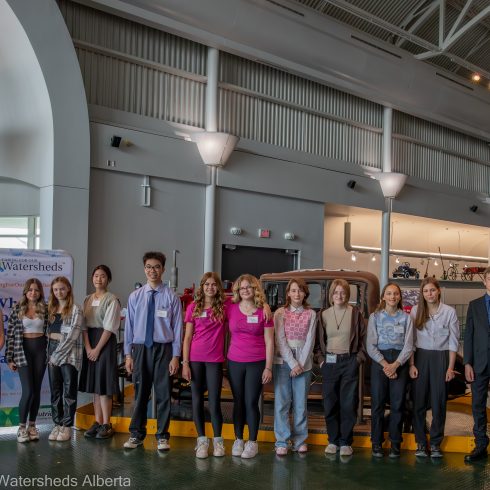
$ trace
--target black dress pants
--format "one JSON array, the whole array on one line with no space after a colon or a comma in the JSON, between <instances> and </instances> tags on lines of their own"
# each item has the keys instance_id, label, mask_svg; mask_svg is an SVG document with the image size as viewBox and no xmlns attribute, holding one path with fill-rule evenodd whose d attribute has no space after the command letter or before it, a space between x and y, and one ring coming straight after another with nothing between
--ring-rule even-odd
<instances>
[{"instance_id":1,"label":"black dress pants","mask_svg":"<svg viewBox=\"0 0 490 490\"><path fill-rule=\"evenodd\" d=\"M324 363L321 368L322 376L323 399L325 418L329 443L339 446L348 446L352 445L353 439L353 429L355 425L357 417L359 373L359 365L357 361L356 354L345 354L341 355L337 355L337 363Z\"/></svg>"},{"instance_id":2,"label":"black dress pants","mask_svg":"<svg viewBox=\"0 0 490 490\"><path fill-rule=\"evenodd\" d=\"M170 435L168 429L170 422L171 400L171 378L169 372L169 364L172 359L172 343L154 343L152 347L146 347L142 344L133 344L132 354L133 358L133 379L135 390L135 396L134 409L129 428L131 436L143 440L146 436L147 414L148 403L150 396L153 385L156 404L157 428L156 436L157 440L162 438L169 439Z\"/></svg>"},{"instance_id":3,"label":"black dress pants","mask_svg":"<svg viewBox=\"0 0 490 490\"><path fill-rule=\"evenodd\" d=\"M418 371L418 376L413 382L413 400L414 404L413 413L413 425L416 442L420 444L426 443L426 417L427 411L430 407L432 411L432 421L430 429L430 445L435 446L440 445L443 439L446 416L447 394L447 388L448 384L445 380L446 373L449 363L449 352L433 350L417 349L415 355L415 365Z\"/></svg>"},{"instance_id":4,"label":"black dress pants","mask_svg":"<svg viewBox=\"0 0 490 490\"><path fill-rule=\"evenodd\" d=\"M377 362L373 361L371 369L371 410L372 414L371 435L372 444L382 444L384 440L384 418L385 406L389 398L390 406L389 433L390 442L394 443L402 443L402 437L403 413L405 403L406 391L408 376L408 362L397 369L397 379L390 379L384 374L382 366ZM385 359L389 363L393 363L398 357L400 351L391 349L381 351Z\"/></svg>"},{"instance_id":5,"label":"black dress pants","mask_svg":"<svg viewBox=\"0 0 490 490\"><path fill-rule=\"evenodd\" d=\"M54 423L61 426L69 427L73 426L77 404L78 382L78 372L76 368L69 364L64 364L60 366L55 366L48 364L48 371L51 393L52 418ZM57 347L59 342L49 339L49 358Z\"/></svg>"},{"instance_id":6,"label":"black dress pants","mask_svg":"<svg viewBox=\"0 0 490 490\"><path fill-rule=\"evenodd\" d=\"M487 433L487 416L486 407L490 377L489 368L483 373L475 373L475 381L471 384L472 398L472 411L474 422L473 431L475 439L475 444L477 448L486 448L490 442Z\"/></svg>"}]
</instances>

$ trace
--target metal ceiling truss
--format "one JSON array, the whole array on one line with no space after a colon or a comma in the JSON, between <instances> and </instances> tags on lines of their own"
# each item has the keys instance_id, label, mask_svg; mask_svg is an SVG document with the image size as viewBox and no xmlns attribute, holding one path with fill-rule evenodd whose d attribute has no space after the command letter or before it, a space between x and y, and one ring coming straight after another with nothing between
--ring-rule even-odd
<instances>
[{"instance_id":1,"label":"metal ceiling truss","mask_svg":"<svg viewBox=\"0 0 490 490\"><path fill-rule=\"evenodd\" d=\"M396 44L401 47L405 39L427 50L422 53L413 56L421 61L437 56L444 56L454 63L472 72L476 72L490 80L490 72L479 67L448 51L450 47L470 29L490 15L490 5L484 8L463 25L461 25L474 0L467 0L456 20L451 27L447 35L445 35L445 20L446 0L423 0L417 4L404 20L401 26L397 26L380 18L367 11L352 4L345 0L322 0L324 5L329 4L394 34L400 38ZM438 46L412 33L420 26L439 8L439 37Z\"/></svg>"}]
</instances>

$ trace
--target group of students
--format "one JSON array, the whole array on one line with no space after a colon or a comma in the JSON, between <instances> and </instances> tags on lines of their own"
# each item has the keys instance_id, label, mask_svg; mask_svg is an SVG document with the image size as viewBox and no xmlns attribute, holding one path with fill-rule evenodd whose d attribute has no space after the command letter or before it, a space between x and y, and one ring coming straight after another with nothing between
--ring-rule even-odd
<instances>
[{"instance_id":1,"label":"group of students","mask_svg":"<svg viewBox=\"0 0 490 490\"><path fill-rule=\"evenodd\" d=\"M337 279L332 282L329 292L330 307L317 315L307 302L310 290L303 279L293 279L287 284L285 305L276 311L273 320L258 279L248 274L241 275L233 284L231 301L226 299L220 277L210 271L202 277L195 298L185 313L185 333L182 352L182 376L191 382L193 417L198 434L196 452L198 458L208 458L210 441L206 436L204 402L206 390L213 434L213 456L223 456L225 452L222 435L223 420L220 402L224 362L227 358L229 380L234 402L233 419L235 438L231 452L234 457L254 458L258 451L257 437L260 418L259 401L263 386L274 380L274 430L276 439L275 452L281 457L289 451L307 452L307 404L313 361L319 363L322 374L325 417L329 443L324 452L346 456L352 455L353 431L357 416L359 385L359 366L368 356L372 358L371 383L372 438L372 456L382 457L385 411L388 400L390 409L389 434L391 442L390 457L400 457L403 414L408 378L414 379L414 422L418 456L440 457L446 410L447 384L454 376L454 367L459 338L459 323L454 309L441 303L441 289L436 279L430 277L422 281L420 303L409 316L402 308L401 289L391 282L382 289L380 305L369 319L367 327L359 309L349 304L350 286L345 280ZM147 254L143 260L148 283L129 297L125 336L126 367L134 375L136 403L125 448L132 449L141 445L146 434L146 405L154 382L157 408L157 447L161 450L169 450L170 376L176 373L180 354L181 325L178 299L162 282L165 258ZM426 439L425 427L426 413L430 406L433 412L429 445ZM155 374L168 366L164 376L156 379ZM248 441L244 440L244 426L248 425ZM225 348L227 332L230 338L227 353ZM292 427L288 418L291 408L293 413ZM147 342L149 329L154 337Z\"/></svg>"},{"instance_id":2,"label":"group of students","mask_svg":"<svg viewBox=\"0 0 490 490\"><path fill-rule=\"evenodd\" d=\"M116 351L116 337L120 324L120 302L107 288L112 278L110 269L104 265L99 265L93 270L92 277L95 292L86 297L82 308L75 303L72 287L69 280L63 276L57 277L51 281L49 297L46 304L42 283L35 277L26 281L21 297L9 316L6 340L5 358L9 368L19 374L22 392L19 404L19 427L16 441L23 443L38 440L39 434L36 423L41 397L42 382L47 367L51 396L51 409L54 426L48 438L52 441L70 441L77 404L78 391L94 394L93 399L96 423L86 432L84 436L105 439L114 435L110 421L113 395L117 393Z\"/></svg>"},{"instance_id":3,"label":"group of students","mask_svg":"<svg viewBox=\"0 0 490 490\"><path fill-rule=\"evenodd\" d=\"M125 368L134 378L135 402L125 449L141 447L146 436L147 408L153 386L156 407L158 451L170 450L171 377L178 372L181 359L183 377L191 383L193 418L197 432L196 457L208 458L210 442L205 433L205 397L206 391L213 433L213 456L225 456L222 434L223 419L220 402L225 358L233 399L233 420L235 439L231 452L234 457L253 458L258 454L257 438L260 419L259 399L264 385L274 380L274 412L275 452L284 457L290 449L299 453L307 453L307 400L314 361L319 364L322 373L324 410L328 437L327 454L352 455L353 434L359 400L359 365L371 357L371 385L372 453L374 457L383 457L385 410L389 401L389 457L399 458L408 378L413 380L413 424L417 446L416 456L440 458L444 432L448 383L456 376L454 370L459 341L459 323L454 308L442 303L440 285L435 278L426 278L421 282L419 304L408 314L403 310L401 289L397 284L389 283L383 288L379 305L369 318L367 327L360 309L349 304L350 286L343 278L332 281L328 294L330 307L317 313L308 305L309 287L300 277L290 280L286 288L286 303L272 315L259 281L253 275L243 274L233 284L231 299L226 298L221 280L215 272L204 273L194 300L187 308L183 322L180 298L161 280L165 270L165 255L159 252L148 252L142 257L147 283L129 295L124 335ZM44 302L41 284L35 278L27 282L21 300L15 307L9 320L6 357L10 367L19 371L22 387L18 441L38 439L35 421L39 404L39 391L47 355L55 427L48 438L67 441L75 410L78 373L82 364L82 336L85 347L79 389L94 394L96 423L84 434L89 437L106 438L113 433L109 422L115 379L115 334L119 326L119 301L106 290L112 276L107 266L97 266L92 275L95 293L85 299L83 310L74 304L71 287L66 278L53 279L48 306ZM489 375L477 365L473 371L475 327L472 301L469 308L465 349L465 370L468 381L481 380L478 386L488 384ZM475 435L479 444L474 460L486 455L486 414L482 414L474 395ZM432 416L428 443L426 432L426 414L430 407ZM484 273L490 286L490 268ZM248 428L248 441L244 440L245 424ZM182 323L186 333L182 342ZM290 409L293 414L291 426L289 419ZM230 340L225 352L227 333Z\"/></svg>"}]
</instances>

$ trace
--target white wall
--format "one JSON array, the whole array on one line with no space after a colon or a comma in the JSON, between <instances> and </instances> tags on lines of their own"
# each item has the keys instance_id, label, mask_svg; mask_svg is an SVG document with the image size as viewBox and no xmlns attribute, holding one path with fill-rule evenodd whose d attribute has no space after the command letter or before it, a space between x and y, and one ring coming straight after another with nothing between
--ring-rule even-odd
<instances>
[{"instance_id":1,"label":"white wall","mask_svg":"<svg viewBox=\"0 0 490 490\"><path fill-rule=\"evenodd\" d=\"M239 190L220 188L218 195L217 237L215 250L216 264L221 266L221 244L230 244L247 246L301 250L301 268L320 268L322 264L323 236L323 204L296 199L274 196ZM271 229L271 238L267 239L258 238L258 228ZM243 229L243 234L239 236L231 235L229 230L233 226L237 226ZM284 235L287 231L297 235L294 241L285 240Z\"/></svg>"},{"instance_id":2,"label":"white wall","mask_svg":"<svg viewBox=\"0 0 490 490\"><path fill-rule=\"evenodd\" d=\"M128 294L132 291L135 282L146 282L141 259L144 253L150 250L162 251L167 257L165 280L170 278L170 269L172 265L172 252L175 248L180 251L177 258L177 264L179 268L179 290L181 291L200 278L203 264L204 208L204 186L158 178L151 178L152 196L152 207L141 207L141 192L142 176L133 174L93 169L91 174L89 250L88 255L88 278L94 266L105 262L113 271L112 291L120 297L122 302L126 304Z\"/></svg>"},{"instance_id":3,"label":"white wall","mask_svg":"<svg viewBox=\"0 0 490 490\"><path fill-rule=\"evenodd\" d=\"M2 176L32 184L40 189L38 211L41 217L41 248L53 248L64 249L74 257L74 288L78 301L83 297L86 288L89 162L89 133L87 103L79 66L70 36L55 0L37 0L34 9L32 3L24 0L0 0L0 107L0 172ZM9 214L20 215L26 207L23 194L18 194L10 203ZM33 193L29 191L26 200L31 201Z\"/></svg>"}]
</instances>

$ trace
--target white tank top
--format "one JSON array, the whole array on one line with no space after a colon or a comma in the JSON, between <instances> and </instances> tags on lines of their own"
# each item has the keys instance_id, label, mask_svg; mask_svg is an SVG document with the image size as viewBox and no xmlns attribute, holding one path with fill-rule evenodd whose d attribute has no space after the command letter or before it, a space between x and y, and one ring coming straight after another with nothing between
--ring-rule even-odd
<instances>
[{"instance_id":1,"label":"white tank top","mask_svg":"<svg viewBox=\"0 0 490 490\"><path fill-rule=\"evenodd\" d=\"M43 334L44 332L44 320L43 320L39 318L32 319L25 317L24 317L22 321L23 321L23 334L27 333L31 334L34 333L38 333Z\"/></svg>"}]
</instances>

